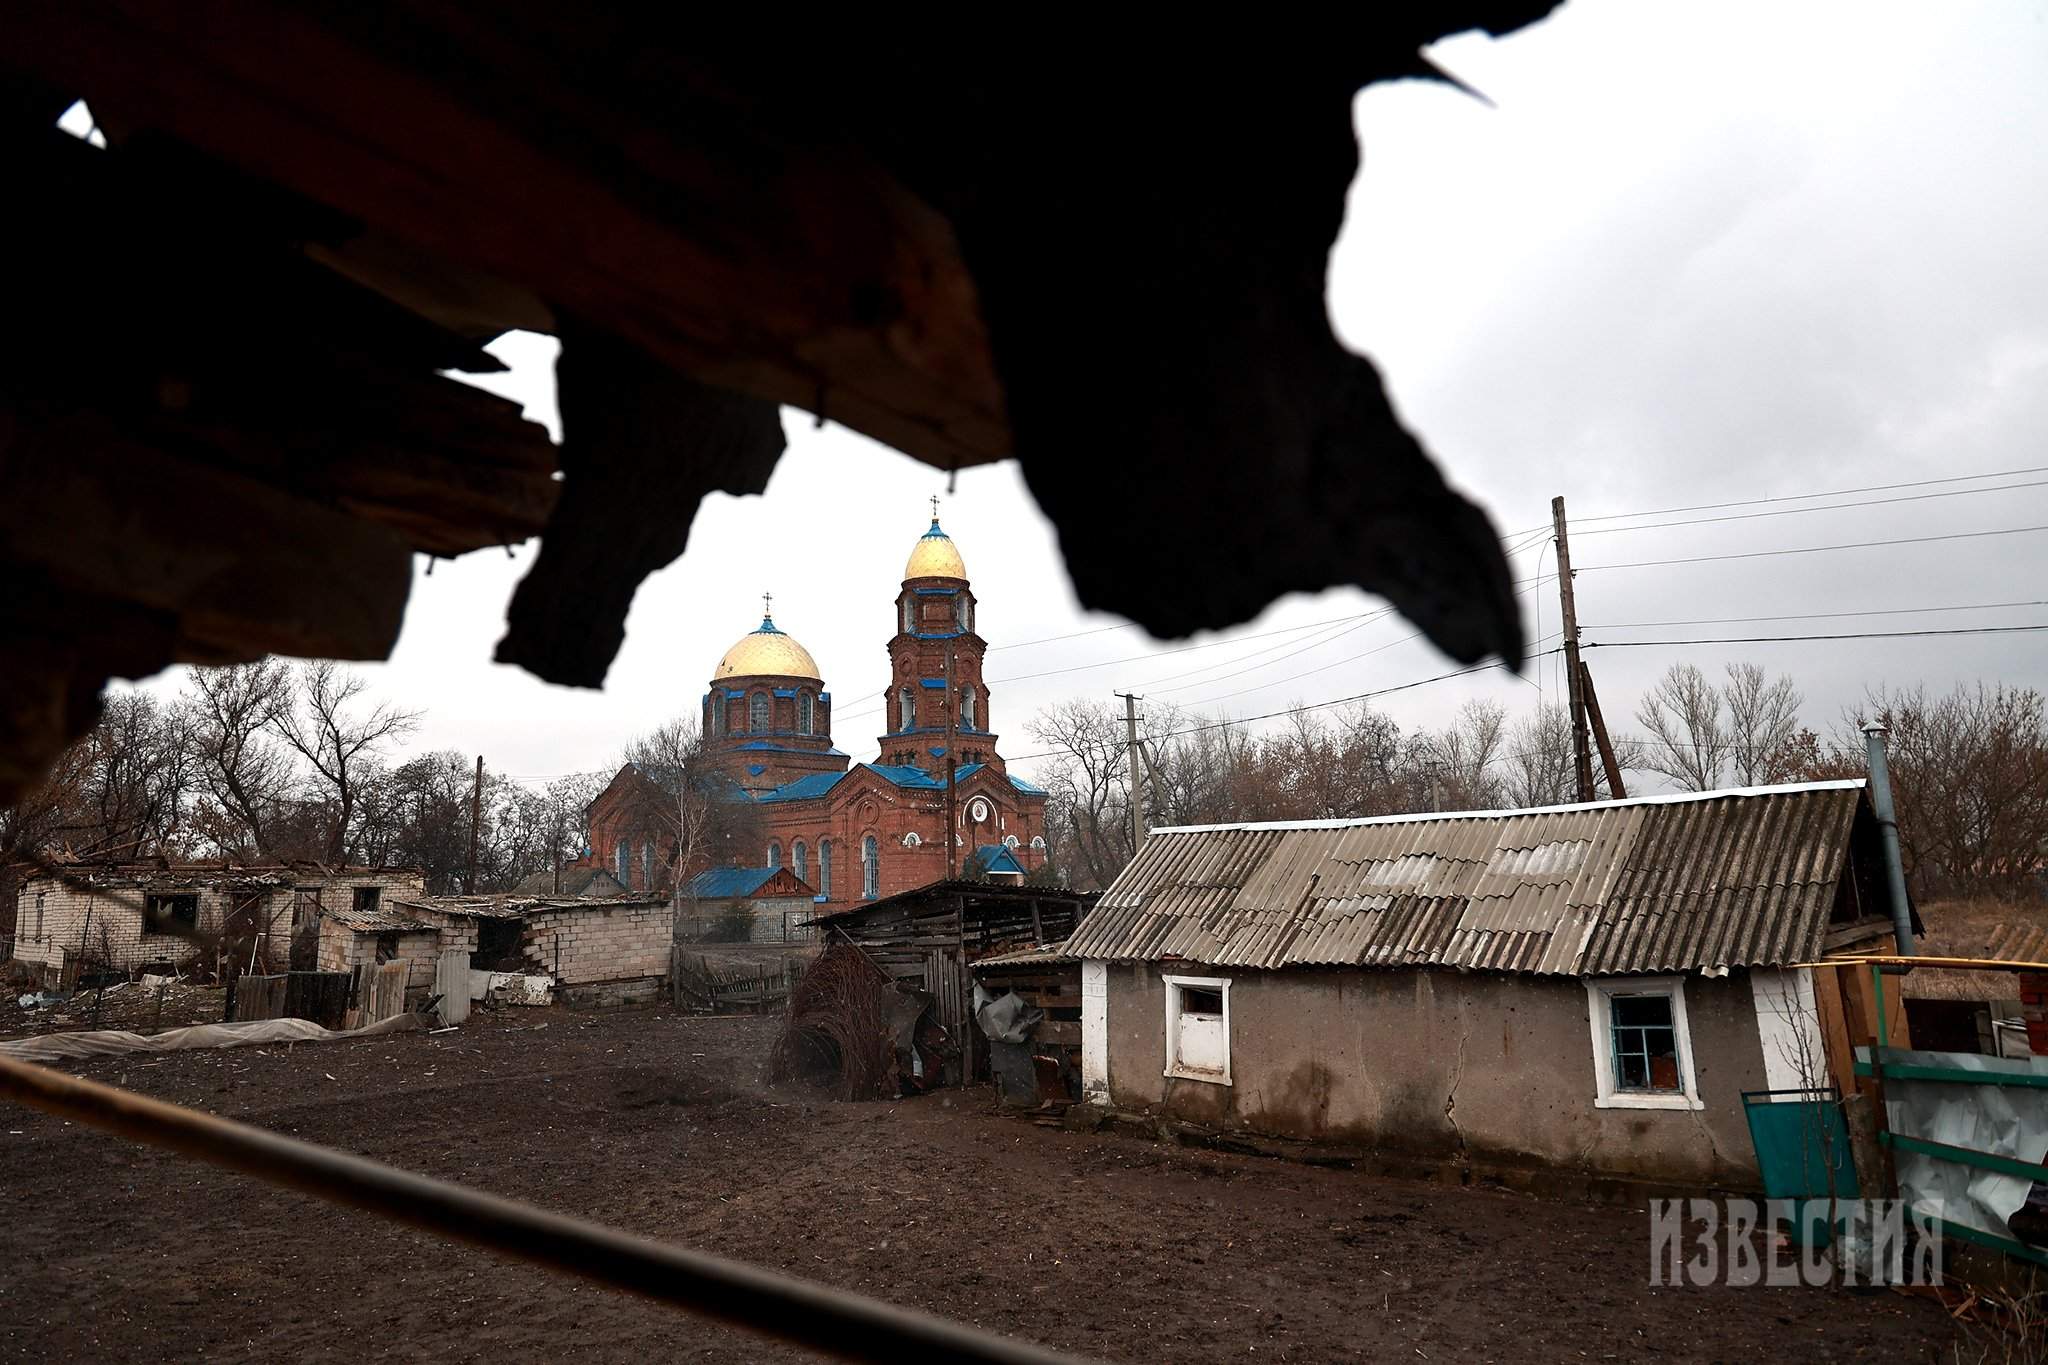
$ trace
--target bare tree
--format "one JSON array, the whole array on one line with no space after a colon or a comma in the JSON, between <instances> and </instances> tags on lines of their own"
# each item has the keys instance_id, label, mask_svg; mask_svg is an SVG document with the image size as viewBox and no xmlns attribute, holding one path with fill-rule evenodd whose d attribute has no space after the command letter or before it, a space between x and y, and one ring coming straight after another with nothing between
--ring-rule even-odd
<instances>
[{"instance_id":1,"label":"bare tree","mask_svg":"<svg viewBox=\"0 0 2048 1365\"><path fill-rule=\"evenodd\" d=\"M1741 786L1767 785L1788 780L1796 771L1798 759L1795 743L1799 733L1799 708L1804 700L1788 675L1769 681L1764 669L1752 663L1732 663L1726 669L1728 680L1721 691L1728 718L1725 729L1734 780Z\"/></svg>"},{"instance_id":2,"label":"bare tree","mask_svg":"<svg viewBox=\"0 0 2048 1365\"><path fill-rule=\"evenodd\" d=\"M193 760L193 781L205 804L197 819L206 835L223 856L272 855L272 825L288 801L299 774L292 758L273 738L279 718L292 708L292 679L282 660L269 659L254 663L195 670L181 706L186 719L187 744Z\"/></svg>"},{"instance_id":3,"label":"bare tree","mask_svg":"<svg viewBox=\"0 0 2048 1365\"><path fill-rule=\"evenodd\" d=\"M1041 782L1047 790L1046 832L1051 860L1063 868L1067 883L1084 888L1106 887L1131 858L1125 724L1121 715L1102 702L1077 698L1040 710L1026 727L1035 740L1057 752L1041 771Z\"/></svg>"},{"instance_id":4,"label":"bare tree","mask_svg":"<svg viewBox=\"0 0 2048 1365\"><path fill-rule=\"evenodd\" d=\"M1889 761L1897 803L1902 853L1910 880L1919 894L1982 894L2018 898L2039 898L2041 869L2048 856L2048 711L2041 693L2031 689L1981 684L1959 686L1947 696L1930 699L1923 688L1872 693L1862 711L1848 719L1835 744L1840 760L1859 762L1863 751L1862 721L1875 718L1889 727Z\"/></svg>"},{"instance_id":5,"label":"bare tree","mask_svg":"<svg viewBox=\"0 0 2048 1365\"><path fill-rule=\"evenodd\" d=\"M308 763L331 807L322 857L331 864L347 863L352 842L360 788L384 747L416 729L419 714L382 703L368 704L366 680L328 660L302 664L298 672L296 704L275 714L271 728Z\"/></svg>"},{"instance_id":6,"label":"bare tree","mask_svg":"<svg viewBox=\"0 0 2048 1365\"><path fill-rule=\"evenodd\" d=\"M1472 698L1462 706L1450 726L1442 731L1419 736L1414 752L1419 760L1433 766L1441 809L1452 810L1488 809L1501 804L1502 782L1492 770L1503 755L1507 734L1506 711L1500 702L1485 698Z\"/></svg>"},{"instance_id":7,"label":"bare tree","mask_svg":"<svg viewBox=\"0 0 2048 1365\"><path fill-rule=\"evenodd\" d=\"M1649 771L1660 773L1688 791L1709 791L1718 787L1730 753L1731 738L1722 718L1722 699L1717 689L1700 669L1690 664L1673 664L1637 706L1637 719L1650 734L1639 761Z\"/></svg>"},{"instance_id":8,"label":"bare tree","mask_svg":"<svg viewBox=\"0 0 2048 1365\"><path fill-rule=\"evenodd\" d=\"M1503 791L1509 806L1527 808L1572 803L1578 798L1572 730L1568 710L1563 704L1545 704L1518 720L1511 729L1504 755Z\"/></svg>"},{"instance_id":9,"label":"bare tree","mask_svg":"<svg viewBox=\"0 0 2048 1365\"><path fill-rule=\"evenodd\" d=\"M635 766L651 785L645 798L628 815L642 840L652 840L661 851L666 877L680 898L698 870L730 860L735 849L755 850L761 844L761 824L756 807L717 764L709 760L701 731L693 720L678 717L635 739L628 746L622 760Z\"/></svg>"}]
</instances>

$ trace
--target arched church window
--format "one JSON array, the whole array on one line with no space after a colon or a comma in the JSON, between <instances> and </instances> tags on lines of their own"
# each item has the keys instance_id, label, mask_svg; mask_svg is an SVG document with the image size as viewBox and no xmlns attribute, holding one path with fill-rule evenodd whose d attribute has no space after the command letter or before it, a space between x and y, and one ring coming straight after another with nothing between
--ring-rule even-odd
<instances>
[{"instance_id":1,"label":"arched church window","mask_svg":"<svg viewBox=\"0 0 2048 1365\"><path fill-rule=\"evenodd\" d=\"M878 841L872 834L863 839L862 852L863 896L870 899L876 898L879 893L879 850Z\"/></svg>"},{"instance_id":2,"label":"arched church window","mask_svg":"<svg viewBox=\"0 0 2048 1365\"><path fill-rule=\"evenodd\" d=\"M915 719L914 697L911 689L906 685L899 689L899 731L907 731L913 728Z\"/></svg>"},{"instance_id":3,"label":"arched church window","mask_svg":"<svg viewBox=\"0 0 2048 1365\"><path fill-rule=\"evenodd\" d=\"M915 599L913 595L906 593L901 603L902 629L904 633L914 633L916 625L915 618Z\"/></svg>"},{"instance_id":4,"label":"arched church window","mask_svg":"<svg viewBox=\"0 0 2048 1365\"><path fill-rule=\"evenodd\" d=\"M973 686L966 686L961 689L961 724L964 729L973 730L976 726L976 700Z\"/></svg>"},{"instance_id":5,"label":"arched church window","mask_svg":"<svg viewBox=\"0 0 2048 1365\"><path fill-rule=\"evenodd\" d=\"M615 849L616 876L623 886L631 887L631 869L630 865L631 849L630 842L621 842Z\"/></svg>"},{"instance_id":6,"label":"arched church window","mask_svg":"<svg viewBox=\"0 0 2048 1365\"><path fill-rule=\"evenodd\" d=\"M798 733L807 736L814 734L814 695L807 691L799 692L797 703Z\"/></svg>"},{"instance_id":7,"label":"arched church window","mask_svg":"<svg viewBox=\"0 0 2048 1365\"><path fill-rule=\"evenodd\" d=\"M963 631L967 629L968 614L968 605L966 593L959 593L955 595L953 604L956 629Z\"/></svg>"},{"instance_id":8,"label":"arched church window","mask_svg":"<svg viewBox=\"0 0 2048 1365\"><path fill-rule=\"evenodd\" d=\"M832 841L828 839L821 839L818 846L818 874L817 889L820 894L829 898L832 890L832 858L833 848Z\"/></svg>"},{"instance_id":9,"label":"arched church window","mask_svg":"<svg viewBox=\"0 0 2048 1365\"><path fill-rule=\"evenodd\" d=\"M797 841L792 845L791 868L796 878L809 883L808 850L805 842Z\"/></svg>"},{"instance_id":10,"label":"arched church window","mask_svg":"<svg viewBox=\"0 0 2048 1365\"><path fill-rule=\"evenodd\" d=\"M722 703L720 698L715 694L706 701L705 727L708 734L716 736L720 731L720 726Z\"/></svg>"},{"instance_id":11,"label":"arched church window","mask_svg":"<svg viewBox=\"0 0 2048 1365\"><path fill-rule=\"evenodd\" d=\"M652 890L654 886L655 844L650 840L643 843L641 853L643 882L641 890Z\"/></svg>"},{"instance_id":12,"label":"arched church window","mask_svg":"<svg viewBox=\"0 0 2048 1365\"><path fill-rule=\"evenodd\" d=\"M771 869L778 869L783 865L782 848L779 842L773 841L768 845L766 866Z\"/></svg>"},{"instance_id":13,"label":"arched church window","mask_svg":"<svg viewBox=\"0 0 2048 1365\"><path fill-rule=\"evenodd\" d=\"M771 699L767 693L758 691L751 694L749 701L749 729L755 732L765 732L771 728Z\"/></svg>"},{"instance_id":14,"label":"arched church window","mask_svg":"<svg viewBox=\"0 0 2048 1365\"><path fill-rule=\"evenodd\" d=\"M961 630L971 632L975 629L974 620L974 602L964 591L960 596L959 600L961 604Z\"/></svg>"}]
</instances>

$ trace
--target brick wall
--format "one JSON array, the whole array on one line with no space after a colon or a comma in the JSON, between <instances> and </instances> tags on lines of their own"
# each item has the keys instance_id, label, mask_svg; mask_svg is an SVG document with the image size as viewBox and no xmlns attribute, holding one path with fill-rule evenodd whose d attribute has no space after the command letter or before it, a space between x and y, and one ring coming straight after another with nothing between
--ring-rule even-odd
<instances>
[{"instance_id":1,"label":"brick wall","mask_svg":"<svg viewBox=\"0 0 2048 1365\"><path fill-rule=\"evenodd\" d=\"M526 956L566 985L651 977L662 978L667 976L673 924L667 903L627 905L598 903L585 907L541 912L528 917L524 938Z\"/></svg>"},{"instance_id":2,"label":"brick wall","mask_svg":"<svg viewBox=\"0 0 2048 1365\"><path fill-rule=\"evenodd\" d=\"M377 933L350 929L330 919L322 919L317 958L318 971L348 971L359 965L377 963ZM409 992L427 989L433 985L438 957L443 947L458 945L444 942L443 935L429 929L424 931L401 932L396 935L397 952L394 959L409 963L407 986Z\"/></svg>"}]
</instances>

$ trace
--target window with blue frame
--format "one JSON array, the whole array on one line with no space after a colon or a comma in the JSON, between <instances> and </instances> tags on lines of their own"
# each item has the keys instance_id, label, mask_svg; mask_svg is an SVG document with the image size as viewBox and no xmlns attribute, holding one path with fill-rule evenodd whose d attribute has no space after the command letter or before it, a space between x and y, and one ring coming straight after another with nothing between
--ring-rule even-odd
<instances>
[{"instance_id":1,"label":"window with blue frame","mask_svg":"<svg viewBox=\"0 0 2048 1365\"><path fill-rule=\"evenodd\" d=\"M817 889L819 893L829 898L831 894L832 872L832 841L825 839L818 844L818 876Z\"/></svg>"},{"instance_id":2,"label":"window with blue frame","mask_svg":"<svg viewBox=\"0 0 2048 1365\"><path fill-rule=\"evenodd\" d=\"M630 843L622 841L615 849L616 874L621 885L631 888Z\"/></svg>"},{"instance_id":3,"label":"window with blue frame","mask_svg":"<svg viewBox=\"0 0 2048 1365\"><path fill-rule=\"evenodd\" d=\"M871 835L864 837L862 845L863 882L863 896L870 899L876 898L879 894L879 846L876 838Z\"/></svg>"},{"instance_id":4,"label":"window with blue frame","mask_svg":"<svg viewBox=\"0 0 2048 1365\"><path fill-rule=\"evenodd\" d=\"M768 845L766 866L772 869L779 868L783 865L782 858L782 848L779 842L772 842Z\"/></svg>"},{"instance_id":5,"label":"window with blue frame","mask_svg":"<svg viewBox=\"0 0 2048 1365\"><path fill-rule=\"evenodd\" d=\"M1665 994L1617 994L1611 995L1609 1009L1614 1089L1621 1091L1658 1093L1682 1091L1677 1035L1671 997Z\"/></svg>"},{"instance_id":6,"label":"window with blue frame","mask_svg":"<svg viewBox=\"0 0 2048 1365\"><path fill-rule=\"evenodd\" d=\"M771 728L771 699L767 693L758 691L751 694L749 701L749 729L755 732L765 732Z\"/></svg>"}]
</instances>

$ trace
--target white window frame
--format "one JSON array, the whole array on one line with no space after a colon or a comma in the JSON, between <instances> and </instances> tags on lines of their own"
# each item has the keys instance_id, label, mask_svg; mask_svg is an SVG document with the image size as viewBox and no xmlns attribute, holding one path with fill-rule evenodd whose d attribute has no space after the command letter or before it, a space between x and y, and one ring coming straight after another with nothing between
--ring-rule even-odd
<instances>
[{"instance_id":1,"label":"white window frame","mask_svg":"<svg viewBox=\"0 0 2048 1365\"><path fill-rule=\"evenodd\" d=\"M1605 1109L1699 1110L1705 1108L1699 1094L1684 991L1685 977L1669 976L1588 979L1583 983L1588 994L1588 1010L1596 1086L1595 1107ZM1677 1045L1681 1090L1677 1092L1645 1092L1617 1089L1613 1068L1611 1002L1615 995L1665 994L1671 998L1674 1037Z\"/></svg>"},{"instance_id":2,"label":"white window frame","mask_svg":"<svg viewBox=\"0 0 2048 1365\"><path fill-rule=\"evenodd\" d=\"M1165 1002L1165 1064L1163 1075L1169 1078L1184 1079L1228 1086L1232 1084L1230 1063L1231 1041L1230 978L1184 976L1167 974L1162 976ZM1182 1067L1177 1064L1181 1009L1182 989L1201 989L1220 993L1222 1000L1223 1070L1219 1073Z\"/></svg>"}]
</instances>

